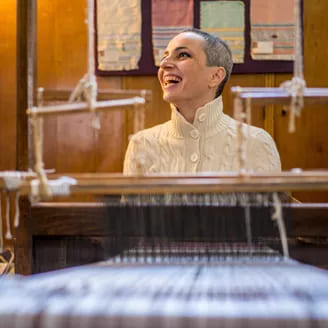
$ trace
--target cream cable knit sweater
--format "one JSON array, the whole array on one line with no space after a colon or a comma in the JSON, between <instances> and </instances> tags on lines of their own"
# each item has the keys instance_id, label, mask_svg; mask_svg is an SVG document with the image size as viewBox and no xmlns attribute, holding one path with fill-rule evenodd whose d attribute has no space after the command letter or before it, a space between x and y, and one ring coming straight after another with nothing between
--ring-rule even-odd
<instances>
[{"instance_id":1,"label":"cream cable knit sweater","mask_svg":"<svg viewBox=\"0 0 328 328\"><path fill-rule=\"evenodd\" d=\"M235 120L223 113L222 97L219 97L197 110L193 124L188 123L173 105L172 107L171 120L167 122L139 132L134 135L130 141L125 157L124 166L124 174L135 175L151 173L212 172L231 172L237 170L237 125ZM279 172L281 168L280 158L274 142L270 135L262 129L244 124L244 133L247 139L246 144L246 169L258 172Z\"/></svg>"}]
</instances>

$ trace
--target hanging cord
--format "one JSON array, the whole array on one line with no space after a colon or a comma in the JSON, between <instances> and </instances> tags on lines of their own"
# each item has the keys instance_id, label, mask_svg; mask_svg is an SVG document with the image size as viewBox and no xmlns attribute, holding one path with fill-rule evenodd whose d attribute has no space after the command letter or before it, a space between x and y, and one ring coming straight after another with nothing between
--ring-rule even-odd
<instances>
[{"instance_id":1,"label":"hanging cord","mask_svg":"<svg viewBox=\"0 0 328 328\"><path fill-rule=\"evenodd\" d=\"M5 213L6 223L6 236L5 234L6 239L11 240L12 238L10 222L10 194L8 190L6 193L6 209Z\"/></svg>"},{"instance_id":2,"label":"hanging cord","mask_svg":"<svg viewBox=\"0 0 328 328\"><path fill-rule=\"evenodd\" d=\"M6 239L11 240L12 238L11 228L10 221L10 192L11 191L7 190L6 195L6 210L5 214L6 220ZM19 225L19 219L20 215L19 202L20 194L17 190L15 193L15 209L14 226L16 229ZM1 212L0 215L0 223L2 222L1 217ZM0 207L0 212L1 210L1 205ZM1 202L1 197L0 200Z\"/></svg>"},{"instance_id":3,"label":"hanging cord","mask_svg":"<svg viewBox=\"0 0 328 328\"><path fill-rule=\"evenodd\" d=\"M32 107L31 112L31 122L33 130L33 141L35 161L35 170L38 179L40 183L39 192L39 196L43 199L49 199L52 195L50 187L49 189L48 180L44 169L43 154L43 118L37 116L36 112L35 112ZM37 98L38 96L38 106L42 106L43 88L39 88Z\"/></svg>"},{"instance_id":4,"label":"hanging cord","mask_svg":"<svg viewBox=\"0 0 328 328\"><path fill-rule=\"evenodd\" d=\"M87 101L90 112L94 115L92 121L92 127L96 129L100 129L101 125L99 115L96 111L97 93L97 83L95 73L95 66L94 39L94 0L87 0L87 11L88 17L87 21L88 29L88 73L84 75L75 88L71 94L69 98L70 103L83 99Z\"/></svg>"},{"instance_id":5,"label":"hanging cord","mask_svg":"<svg viewBox=\"0 0 328 328\"><path fill-rule=\"evenodd\" d=\"M19 191L16 191L15 196L15 211L14 222L14 226L16 229L19 225L20 214L20 210L19 203L20 195Z\"/></svg>"},{"instance_id":6,"label":"hanging cord","mask_svg":"<svg viewBox=\"0 0 328 328\"><path fill-rule=\"evenodd\" d=\"M244 112L243 111L243 105L242 100L240 96L240 91L239 93L237 89L237 93L234 99L234 118L238 121L237 124L237 145L238 171L240 175L244 175L246 171L245 164L246 164L245 137L243 131L243 121L245 120L246 116ZM247 105L249 104L248 102Z\"/></svg>"},{"instance_id":7,"label":"hanging cord","mask_svg":"<svg viewBox=\"0 0 328 328\"><path fill-rule=\"evenodd\" d=\"M301 7L301 0L295 0L296 2L295 12L296 18L295 43L295 50L294 71L294 75L292 79L281 84L280 87L284 88L292 97L290 107L289 132L291 133L295 132L295 116L300 116L302 108L304 107L304 90L306 87L306 83L304 79L303 68L303 53L302 44Z\"/></svg>"},{"instance_id":8,"label":"hanging cord","mask_svg":"<svg viewBox=\"0 0 328 328\"><path fill-rule=\"evenodd\" d=\"M277 192L272 193L273 200L274 212L272 215L272 220L277 222L280 238L282 246L283 254L285 258L288 258L289 256L288 242L286 230L283 217L283 214L281 201Z\"/></svg>"},{"instance_id":9,"label":"hanging cord","mask_svg":"<svg viewBox=\"0 0 328 328\"><path fill-rule=\"evenodd\" d=\"M6 204L7 208L6 209L6 221L7 229L6 238L11 239L11 231L9 223L11 218L9 217L10 213L9 206L10 208L10 194L11 192L15 193L15 207L14 226L16 229L19 225L20 211L19 205L20 193L20 187L24 179L28 177L34 177L35 173L28 172L10 171L1 172L0 176L3 180L5 185L4 190L7 191ZM0 231L2 227L1 221L2 223L2 211L1 207L2 203L1 198L2 194L0 191ZM1 248L1 240L0 242L0 250ZM2 236L2 232L1 234L0 238Z\"/></svg>"},{"instance_id":10,"label":"hanging cord","mask_svg":"<svg viewBox=\"0 0 328 328\"><path fill-rule=\"evenodd\" d=\"M145 105L146 101L143 104L135 103L134 107L133 120L133 134L134 134L139 131L144 129L145 125ZM146 90L141 90L140 93L141 96L145 101L146 99Z\"/></svg>"}]
</instances>

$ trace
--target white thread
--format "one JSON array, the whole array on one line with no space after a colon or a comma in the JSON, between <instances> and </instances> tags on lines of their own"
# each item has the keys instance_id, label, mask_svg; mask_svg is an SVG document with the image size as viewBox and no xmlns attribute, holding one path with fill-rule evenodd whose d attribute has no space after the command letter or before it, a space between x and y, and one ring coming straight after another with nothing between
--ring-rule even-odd
<instances>
[{"instance_id":1,"label":"white thread","mask_svg":"<svg viewBox=\"0 0 328 328\"><path fill-rule=\"evenodd\" d=\"M273 194L273 203L275 212L274 212L272 216L272 220L275 220L277 223L280 237L282 246L283 254L285 258L289 258L289 253L288 246L287 235L283 218L282 207L281 202L277 193L275 191Z\"/></svg>"},{"instance_id":2,"label":"white thread","mask_svg":"<svg viewBox=\"0 0 328 328\"><path fill-rule=\"evenodd\" d=\"M7 204L6 213L6 220L7 230L9 226L9 230L7 232L6 238L11 240L11 236L10 227L8 221L10 221L10 202L8 201L9 197L9 191L16 191L15 196L15 207L14 226L16 229L19 225L19 218L20 214L19 201L20 196L19 189L21 185L23 180L28 177L31 177L37 174L29 172L9 171L5 171L0 173L0 177L3 178L4 184L4 189L8 192L6 206ZM0 235L1 233L0 240L0 250L3 246L3 241L1 240L2 236L2 225L1 192L0 195Z\"/></svg>"},{"instance_id":3,"label":"white thread","mask_svg":"<svg viewBox=\"0 0 328 328\"><path fill-rule=\"evenodd\" d=\"M234 99L234 118L238 121L237 124L237 141L238 167L238 171L240 175L244 175L246 172L245 164L246 162L245 137L243 131L243 121L245 120L246 116L244 112L243 111L243 105L238 88L237 91L237 95Z\"/></svg>"},{"instance_id":4,"label":"white thread","mask_svg":"<svg viewBox=\"0 0 328 328\"><path fill-rule=\"evenodd\" d=\"M43 119L35 114L31 116L31 120L33 128L33 140L35 159L35 169L38 178L40 182L39 195L41 198L46 199L51 197L51 191L48 186L48 181L47 176L44 169L43 154Z\"/></svg>"},{"instance_id":5,"label":"white thread","mask_svg":"<svg viewBox=\"0 0 328 328\"><path fill-rule=\"evenodd\" d=\"M16 229L19 225L20 212L19 203L20 193L17 191L15 195L15 211L14 222L14 226Z\"/></svg>"},{"instance_id":6,"label":"white thread","mask_svg":"<svg viewBox=\"0 0 328 328\"><path fill-rule=\"evenodd\" d=\"M12 238L10 223L10 195L8 191L6 194L6 214L5 212L6 218L6 239L11 240Z\"/></svg>"}]
</instances>

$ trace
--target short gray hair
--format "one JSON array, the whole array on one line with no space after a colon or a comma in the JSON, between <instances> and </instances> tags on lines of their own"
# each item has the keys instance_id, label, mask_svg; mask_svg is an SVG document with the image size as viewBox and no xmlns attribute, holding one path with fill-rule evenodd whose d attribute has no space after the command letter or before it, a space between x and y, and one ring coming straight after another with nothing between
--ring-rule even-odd
<instances>
[{"instance_id":1,"label":"short gray hair","mask_svg":"<svg viewBox=\"0 0 328 328\"><path fill-rule=\"evenodd\" d=\"M205 40L204 50L207 60L207 65L210 66L222 67L226 70L226 75L224 79L220 84L217 89L216 93L216 97L218 97L222 94L224 87L226 83L230 77L232 70L233 64L232 55L231 51L226 42L218 37L201 30L194 28L189 29L185 29L182 33L189 32L194 33L201 36Z\"/></svg>"}]
</instances>

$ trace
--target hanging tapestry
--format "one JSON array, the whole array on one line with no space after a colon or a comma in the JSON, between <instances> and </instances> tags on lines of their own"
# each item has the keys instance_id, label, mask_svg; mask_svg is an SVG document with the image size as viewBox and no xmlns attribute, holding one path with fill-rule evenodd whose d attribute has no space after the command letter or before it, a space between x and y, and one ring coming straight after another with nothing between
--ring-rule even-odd
<instances>
[{"instance_id":1,"label":"hanging tapestry","mask_svg":"<svg viewBox=\"0 0 328 328\"><path fill-rule=\"evenodd\" d=\"M245 4L241 1L201 1L200 6L200 29L217 36L226 41L232 52L233 59L234 63L244 63L245 45L245 40L244 36L245 30Z\"/></svg>"},{"instance_id":2,"label":"hanging tapestry","mask_svg":"<svg viewBox=\"0 0 328 328\"><path fill-rule=\"evenodd\" d=\"M141 55L141 0L97 0L97 48L98 70L118 71L125 70L133 70L138 69L138 65Z\"/></svg>"},{"instance_id":3,"label":"hanging tapestry","mask_svg":"<svg viewBox=\"0 0 328 328\"><path fill-rule=\"evenodd\" d=\"M295 42L295 37L296 19L295 12L296 0L276 0L272 1L262 0L252 0L250 9L251 23L251 55L253 60L294 60L295 54L294 44Z\"/></svg>"},{"instance_id":4,"label":"hanging tapestry","mask_svg":"<svg viewBox=\"0 0 328 328\"><path fill-rule=\"evenodd\" d=\"M169 41L177 34L186 29L193 27L194 13L194 0L152 0L152 31L153 53L155 65L158 66Z\"/></svg>"}]
</instances>

